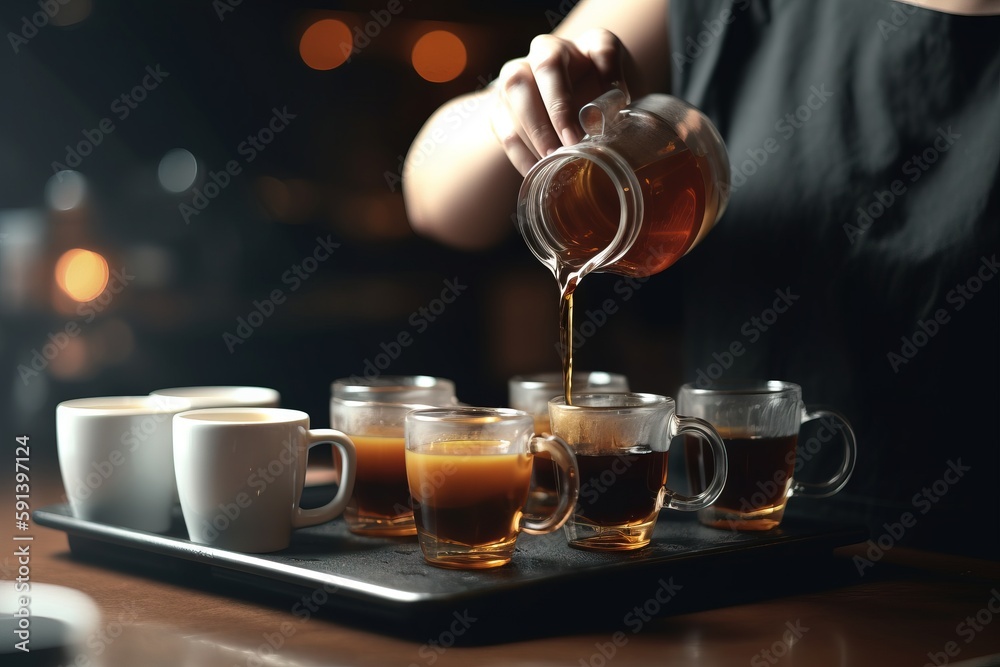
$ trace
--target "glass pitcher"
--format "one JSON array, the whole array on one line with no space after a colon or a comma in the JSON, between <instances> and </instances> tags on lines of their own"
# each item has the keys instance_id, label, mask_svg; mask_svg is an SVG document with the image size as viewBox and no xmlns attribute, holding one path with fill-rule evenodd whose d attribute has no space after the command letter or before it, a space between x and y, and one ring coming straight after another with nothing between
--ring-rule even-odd
<instances>
[{"instance_id":1,"label":"glass pitcher","mask_svg":"<svg viewBox=\"0 0 1000 667\"><path fill-rule=\"evenodd\" d=\"M587 135L578 144L562 147L536 163L526 176L519 192L517 212L519 229L534 255L553 272L560 284L577 281L589 272L607 272L636 277L652 275L669 267L698 243L707 234L724 211L728 201L730 171L724 142L711 121L694 107L673 96L653 93L630 104L626 93L615 88L582 108L578 118Z\"/></svg>"}]
</instances>

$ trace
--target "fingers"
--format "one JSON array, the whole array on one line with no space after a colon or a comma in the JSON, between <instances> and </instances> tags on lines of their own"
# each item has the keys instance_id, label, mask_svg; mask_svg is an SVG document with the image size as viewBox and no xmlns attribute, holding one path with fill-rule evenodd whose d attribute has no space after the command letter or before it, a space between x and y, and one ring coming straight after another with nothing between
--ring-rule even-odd
<instances>
[{"instance_id":1,"label":"fingers","mask_svg":"<svg viewBox=\"0 0 1000 667\"><path fill-rule=\"evenodd\" d=\"M511 110L506 97L498 81L493 107L490 114L491 126L494 134L501 145L509 160L523 177L531 167L540 157L526 142L526 138Z\"/></svg>"},{"instance_id":2,"label":"fingers","mask_svg":"<svg viewBox=\"0 0 1000 667\"><path fill-rule=\"evenodd\" d=\"M563 145L571 145L578 142L583 136L576 121L577 108L574 108L570 69L572 64L574 70L586 67L585 56L572 43L550 35L540 35L532 41L527 60L531 67L537 87L551 126Z\"/></svg>"},{"instance_id":3,"label":"fingers","mask_svg":"<svg viewBox=\"0 0 1000 667\"><path fill-rule=\"evenodd\" d=\"M609 31L602 29L589 30L574 41L581 52L593 65L597 71L600 81L601 90L606 91L612 88L617 88L628 94L627 84L625 78L625 63L626 51L618 37Z\"/></svg>"},{"instance_id":4,"label":"fingers","mask_svg":"<svg viewBox=\"0 0 1000 667\"><path fill-rule=\"evenodd\" d=\"M493 131L512 164L524 175L534 163L564 145L573 145L585 136L576 118L580 107L615 86L627 92L624 76L625 51L619 39L608 30L596 29L570 41L551 35L540 35L533 40L527 57L510 61L503 66L495 84L494 106L490 118Z\"/></svg>"}]
</instances>

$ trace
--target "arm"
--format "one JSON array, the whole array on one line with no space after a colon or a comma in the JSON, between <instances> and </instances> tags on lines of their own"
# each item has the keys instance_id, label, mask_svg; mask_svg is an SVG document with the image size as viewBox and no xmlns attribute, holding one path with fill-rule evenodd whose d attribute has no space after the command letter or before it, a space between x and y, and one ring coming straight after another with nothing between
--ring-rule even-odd
<instances>
[{"instance_id":1,"label":"arm","mask_svg":"<svg viewBox=\"0 0 1000 667\"><path fill-rule=\"evenodd\" d=\"M667 90L670 66L667 26L668 0L635 0L611 3L605 0L581 0L552 34L534 38L528 56L505 63L496 82L482 90L448 101L429 118L415 139L404 163L403 190L408 217L415 231L460 248L483 248L499 241L512 226L510 216L523 175L537 159L564 144L576 143L583 135L576 119L577 110L615 83L626 87L635 98L650 90Z\"/></svg>"}]
</instances>

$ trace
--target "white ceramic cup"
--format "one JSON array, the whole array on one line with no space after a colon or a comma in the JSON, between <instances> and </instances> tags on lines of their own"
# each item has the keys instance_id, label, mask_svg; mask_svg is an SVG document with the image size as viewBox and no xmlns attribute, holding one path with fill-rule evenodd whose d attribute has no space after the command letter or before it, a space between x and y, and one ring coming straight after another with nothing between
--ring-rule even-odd
<instances>
[{"instance_id":1,"label":"white ceramic cup","mask_svg":"<svg viewBox=\"0 0 1000 667\"><path fill-rule=\"evenodd\" d=\"M280 395L278 391L271 388L252 386L192 386L159 389L150 393L156 395L179 397L190 401L191 409L197 409L221 407L278 407L280 403Z\"/></svg>"},{"instance_id":2,"label":"white ceramic cup","mask_svg":"<svg viewBox=\"0 0 1000 667\"><path fill-rule=\"evenodd\" d=\"M159 389L154 391L150 395L168 396L186 399L190 404L189 409L197 409L223 407L280 407L280 393L276 390L271 388L252 386L190 386ZM175 485L173 496L173 503L179 503L179 496Z\"/></svg>"},{"instance_id":3,"label":"white ceramic cup","mask_svg":"<svg viewBox=\"0 0 1000 667\"><path fill-rule=\"evenodd\" d=\"M324 523L342 514L353 491L356 469L355 449L351 440L339 431L327 429L309 429L309 416L304 412L287 409L263 407L259 408L212 408L182 412L174 417L174 462L181 507L191 541L239 552L262 553L280 550L289 546L292 529ZM328 441L340 452L344 465L338 492L330 502L318 508L304 509L300 507L309 448Z\"/></svg>"},{"instance_id":4,"label":"white ceramic cup","mask_svg":"<svg viewBox=\"0 0 1000 667\"><path fill-rule=\"evenodd\" d=\"M185 399L162 396L120 396L74 399L60 403L56 408L57 446L62 480L75 517L152 532L165 532L170 526L174 495L172 432L172 416L191 407Z\"/></svg>"}]
</instances>

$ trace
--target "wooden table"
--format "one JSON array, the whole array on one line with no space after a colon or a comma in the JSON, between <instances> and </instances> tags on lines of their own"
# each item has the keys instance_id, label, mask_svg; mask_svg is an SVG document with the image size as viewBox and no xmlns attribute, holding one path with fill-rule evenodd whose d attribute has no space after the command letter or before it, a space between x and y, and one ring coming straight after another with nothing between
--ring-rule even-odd
<instances>
[{"instance_id":1,"label":"wooden table","mask_svg":"<svg viewBox=\"0 0 1000 667\"><path fill-rule=\"evenodd\" d=\"M31 580L73 587L92 597L101 609L101 635L90 638L91 664L113 666L320 665L489 666L720 665L882 666L939 664L998 665L1000 660L973 660L1000 653L1000 565L993 563L893 548L859 577L854 557L864 554L864 545L842 548L829 562L795 569L788 577L799 580L776 585L773 595L742 604L718 603L702 611L672 613L671 602L661 606L668 615L600 630L476 646L461 645L462 621L455 621L456 646L447 627L426 643L401 639L392 627L361 627L293 609L286 603L264 603L250 595L243 598L197 589L188 582L158 579L77 560L70 555L65 534L33 525ZM512 629L529 624L543 624L559 611L557 601L542 600L509 620ZM60 502L61 489L54 485L36 495L35 504ZM10 557L3 564L4 579L16 576ZM600 604L600 591L595 591L595 604Z\"/></svg>"}]
</instances>

